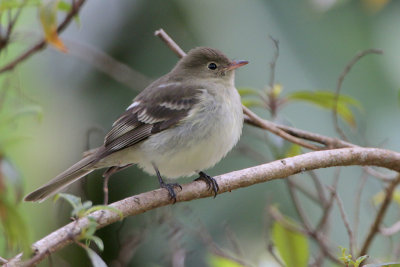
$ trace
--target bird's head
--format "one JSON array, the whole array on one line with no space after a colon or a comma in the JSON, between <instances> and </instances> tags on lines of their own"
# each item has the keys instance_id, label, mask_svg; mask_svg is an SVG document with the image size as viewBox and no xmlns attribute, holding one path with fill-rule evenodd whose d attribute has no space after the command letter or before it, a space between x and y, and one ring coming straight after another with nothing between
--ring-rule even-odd
<instances>
[{"instance_id":1,"label":"bird's head","mask_svg":"<svg viewBox=\"0 0 400 267\"><path fill-rule=\"evenodd\" d=\"M188 53L188 54L179 61L174 69L175 72L182 74L186 77L191 77L211 79L220 78L230 80L232 77L235 69L244 65L248 64L248 61L241 61L231 60L220 51L219 50L206 47L200 47L192 49Z\"/></svg>"}]
</instances>

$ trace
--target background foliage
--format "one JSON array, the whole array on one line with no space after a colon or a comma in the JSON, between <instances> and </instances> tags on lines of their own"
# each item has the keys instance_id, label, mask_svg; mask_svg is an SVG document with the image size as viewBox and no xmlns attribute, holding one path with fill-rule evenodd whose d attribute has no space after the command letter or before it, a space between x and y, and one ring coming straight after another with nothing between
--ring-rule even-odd
<instances>
[{"instance_id":1,"label":"background foliage","mask_svg":"<svg viewBox=\"0 0 400 267\"><path fill-rule=\"evenodd\" d=\"M344 67L357 51L372 47L384 49L383 56L369 56L362 59L345 79L339 108L340 124L354 144L383 147L399 151L399 77L400 18L398 14L400 3L393 1L364 0L342 1L311 0L305 1L228 0L222 1L125 1L88 1L74 21L60 37L61 45L52 27L71 9L68 2L60 1L57 5L27 0L23 9L10 45L0 53L0 67L43 36L55 44L19 66L11 72L0 74L0 156L2 161L12 162L14 173L6 173L2 163L1 176L6 185L0 184L2 229L10 235L0 235L0 255L5 258L15 255L15 243L23 247L68 221L70 213L69 206L50 202L17 204L16 196L25 193L42 184L79 159L84 150L101 144L105 132L130 103L134 96L152 80L169 71L178 59L162 42L153 36L154 30L163 27L185 51L197 46L208 46L222 49L230 58L250 60L250 64L237 72L236 83L247 103L265 118L325 135L335 136L332 121L332 97L338 78ZM282 236L290 236L275 224L276 232L271 234L272 220L265 210L268 205L278 203L280 211L294 221L298 220L284 183L276 181L247 188L212 199L205 199L164 208L131 218L95 233L103 240L105 249L100 255L110 266L119 266L126 260L132 266L162 266L173 261L178 252L185 256L187 266L236 266L213 249L216 244L247 263L259 266L272 266L276 264L267 249L270 240ZM226 159L207 173L214 175L266 162L290 153L291 145L262 131L246 126L240 143ZM156 179L133 167L113 176L110 182L110 201L156 188ZM354 194L361 181L361 169L355 168L341 169L338 190L352 223L355 217ZM269 35L278 40L280 53L276 68L274 92L287 101L279 109L275 117L271 117L262 100L270 88L270 63L276 51ZM370 215L376 209L371 198L383 190L381 184L373 179L367 179L361 200L359 236L364 236L370 221ZM97 203L102 203L101 172L95 172L73 188L73 192ZM110 77L113 69L107 68L100 50L139 72L129 76L129 86ZM338 258L343 256L339 246L348 247L348 238L336 206L332 216L331 237L336 246ZM88 266L87 257L79 246L72 246L52 258L59 264L69 263L73 266ZM398 236L389 239L376 239L369 256L384 260L393 255ZM15 14L23 1L0 0L1 35L4 35L10 10ZM311 219L316 221L323 211L309 200L301 198ZM319 170L318 174L323 184L330 185L335 174L333 170ZM386 223L391 225L398 216L398 207L393 206ZM11 216L16 223L13 227L26 230L15 235L6 222ZM294 177L308 188L312 185L305 173ZM308 240L310 255L314 254L316 245ZM1 191L5 187L13 188L11 196ZM126 246L133 255L120 254ZM181 184L189 179L180 179ZM289 265L283 254L282 259Z\"/></svg>"}]
</instances>

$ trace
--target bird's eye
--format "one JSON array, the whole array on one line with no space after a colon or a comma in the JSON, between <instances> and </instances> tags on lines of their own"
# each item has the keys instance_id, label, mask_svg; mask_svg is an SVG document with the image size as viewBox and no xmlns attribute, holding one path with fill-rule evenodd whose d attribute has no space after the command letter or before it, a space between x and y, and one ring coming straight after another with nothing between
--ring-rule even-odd
<instances>
[{"instance_id":1,"label":"bird's eye","mask_svg":"<svg viewBox=\"0 0 400 267\"><path fill-rule=\"evenodd\" d=\"M217 65L214 63L209 63L208 67L210 70L214 70L217 69Z\"/></svg>"}]
</instances>

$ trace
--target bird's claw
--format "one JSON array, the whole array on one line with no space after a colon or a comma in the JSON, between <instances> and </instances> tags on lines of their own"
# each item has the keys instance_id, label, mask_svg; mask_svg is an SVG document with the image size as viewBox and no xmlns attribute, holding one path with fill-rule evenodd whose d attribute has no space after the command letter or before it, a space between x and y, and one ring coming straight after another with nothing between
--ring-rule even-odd
<instances>
[{"instance_id":1,"label":"bird's claw","mask_svg":"<svg viewBox=\"0 0 400 267\"><path fill-rule=\"evenodd\" d=\"M176 203L176 194L174 190L174 187L179 187L182 191L182 186L180 184L176 183L164 183L160 184L160 185L162 189L163 188L167 189L170 196L170 199L173 200L173 203Z\"/></svg>"},{"instance_id":2,"label":"bird's claw","mask_svg":"<svg viewBox=\"0 0 400 267\"><path fill-rule=\"evenodd\" d=\"M205 181L208 187L208 190L212 189L212 190L214 193L214 198L216 197L219 190L219 186L215 179L212 177L203 172L199 172L199 177L196 179L194 180L197 181L201 180Z\"/></svg>"}]
</instances>

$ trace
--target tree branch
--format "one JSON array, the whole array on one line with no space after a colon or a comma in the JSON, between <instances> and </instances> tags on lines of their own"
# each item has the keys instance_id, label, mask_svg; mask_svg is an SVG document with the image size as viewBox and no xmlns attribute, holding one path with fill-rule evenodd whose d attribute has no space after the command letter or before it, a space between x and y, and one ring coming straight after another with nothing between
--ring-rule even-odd
<instances>
[{"instance_id":1,"label":"tree branch","mask_svg":"<svg viewBox=\"0 0 400 267\"><path fill-rule=\"evenodd\" d=\"M309 170L337 166L362 165L372 165L386 168L400 172L400 153L382 149L372 148L344 148L338 149L312 152L237 171L225 174L215 177L219 185L220 189L219 194L260 183L287 177L291 175ZM23 263L23 266L31 266L37 264L44 259L50 254L60 249L73 242L80 232L88 226L89 222L88 218L84 217L76 221L72 222L57 230L33 244L34 254L31 259ZM158 189L124 199L109 205L121 211L124 217L140 214L153 209L172 204L167 191L162 189ZM201 181L196 181L183 185L183 189L177 195L177 202L191 201L191 200L213 196L212 192L208 190L207 185ZM90 217L94 218L98 223L98 228L102 228L121 219L118 214L106 210L92 213Z\"/></svg>"},{"instance_id":2,"label":"tree branch","mask_svg":"<svg viewBox=\"0 0 400 267\"><path fill-rule=\"evenodd\" d=\"M2 67L0 67L0 74L9 71L13 69L20 63L24 61L36 53L45 48L47 44L44 38L30 48L13 60L7 64ZM71 10L66 16L57 29L57 32L60 33L67 27L74 17L76 15L77 15L80 9L83 5L85 2L85 0L80 0L76 1L72 2Z\"/></svg>"},{"instance_id":3,"label":"tree branch","mask_svg":"<svg viewBox=\"0 0 400 267\"><path fill-rule=\"evenodd\" d=\"M384 200L378 211L374 220L371 226L368 234L363 244L360 252L359 255L360 256L366 255L373 240L379 230L379 228L382 222L390 203L392 202L393 194L396 187L400 182L400 174L398 174L397 178L394 180L387 186Z\"/></svg>"},{"instance_id":4,"label":"tree branch","mask_svg":"<svg viewBox=\"0 0 400 267\"><path fill-rule=\"evenodd\" d=\"M179 58L186 56L186 54L173 40L162 28L156 31L155 31L154 35L160 38Z\"/></svg>"}]
</instances>

